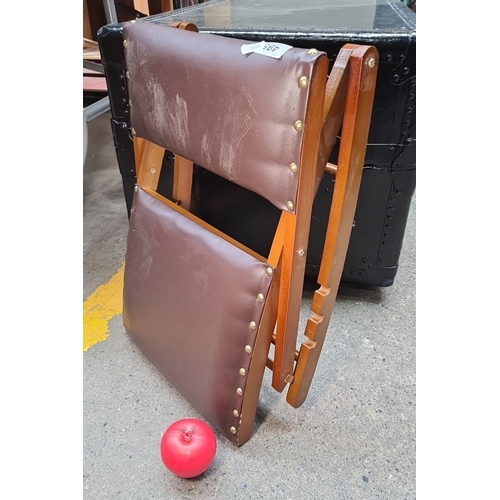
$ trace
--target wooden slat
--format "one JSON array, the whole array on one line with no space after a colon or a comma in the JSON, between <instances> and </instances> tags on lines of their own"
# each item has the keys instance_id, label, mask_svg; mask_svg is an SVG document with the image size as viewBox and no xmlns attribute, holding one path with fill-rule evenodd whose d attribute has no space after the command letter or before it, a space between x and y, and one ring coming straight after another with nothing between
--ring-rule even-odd
<instances>
[{"instance_id":1,"label":"wooden slat","mask_svg":"<svg viewBox=\"0 0 500 500\"><path fill-rule=\"evenodd\" d=\"M156 190L162 166L165 149L149 141L145 140L144 147L139 168L139 171L137 175L137 184L142 187Z\"/></svg>"},{"instance_id":2,"label":"wooden slat","mask_svg":"<svg viewBox=\"0 0 500 500\"><path fill-rule=\"evenodd\" d=\"M91 27L90 20L88 5L88 0L83 0L83 37L89 39L93 38L92 37L92 31Z\"/></svg>"},{"instance_id":3,"label":"wooden slat","mask_svg":"<svg viewBox=\"0 0 500 500\"><path fill-rule=\"evenodd\" d=\"M303 144L301 150L297 199L295 214L286 213L285 239L281 265L281 274L280 295L278 303L278 315L276 331L276 338L272 386L280 393L292 379L294 367L294 358L297 340L297 331L300 311L310 224L315 188L317 160L320 137L323 124L323 110L328 67L328 61L326 57L321 57L316 62L310 84L311 86L303 133Z\"/></svg>"},{"instance_id":4,"label":"wooden slat","mask_svg":"<svg viewBox=\"0 0 500 500\"><path fill-rule=\"evenodd\" d=\"M83 39L83 60L99 61L101 58L101 56L97 42L85 37Z\"/></svg>"},{"instance_id":5,"label":"wooden slat","mask_svg":"<svg viewBox=\"0 0 500 500\"><path fill-rule=\"evenodd\" d=\"M287 212L282 212L278 224L273 240L270 251L268 257L268 264L274 268L277 268L279 264L281 257L285 239L285 235L287 222Z\"/></svg>"},{"instance_id":6,"label":"wooden slat","mask_svg":"<svg viewBox=\"0 0 500 500\"><path fill-rule=\"evenodd\" d=\"M168 12L174 10L173 1L174 0L161 0L161 4L162 12Z\"/></svg>"},{"instance_id":7,"label":"wooden slat","mask_svg":"<svg viewBox=\"0 0 500 500\"><path fill-rule=\"evenodd\" d=\"M347 69L352 49L342 48L339 53L329 76L325 93L325 102L323 112L323 127L320 140L320 145L318 154L317 173L317 185L319 185L327 162L329 158L341 126L343 117L347 85Z\"/></svg>"},{"instance_id":8,"label":"wooden slat","mask_svg":"<svg viewBox=\"0 0 500 500\"><path fill-rule=\"evenodd\" d=\"M147 16L149 16L150 13L148 0L134 0L133 2L135 10L136 10Z\"/></svg>"},{"instance_id":9,"label":"wooden slat","mask_svg":"<svg viewBox=\"0 0 500 500\"><path fill-rule=\"evenodd\" d=\"M192 189L193 167L193 162L179 155L175 155L174 160L173 185L172 197L183 206L186 210L190 210L191 193Z\"/></svg>"},{"instance_id":10,"label":"wooden slat","mask_svg":"<svg viewBox=\"0 0 500 500\"><path fill-rule=\"evenodd\" d=\"M237 437L237 444L240 446L249 439L253 430L256 410L264 373L267 362L267 354L269 350L273 328L276 321L277 305L277 300L279 293L279 287L278 285L279 275L275 273L267 296L257 334L250 365L248 371L248 377L245 389L240 418L240 424Z\"/></svg>"},{"instance_id":11,"label":"wooden slat","mask_svg":"<svg viewBox=\"0 0 500 500\"><path fill-rule=\"evenodd\" d=\"M138 176L139 172L143 153L146 141L147 140L142 138L136 137L134 137L133 140L134 158L136 174L136 179Z\"/></svg>"}]
</instances>

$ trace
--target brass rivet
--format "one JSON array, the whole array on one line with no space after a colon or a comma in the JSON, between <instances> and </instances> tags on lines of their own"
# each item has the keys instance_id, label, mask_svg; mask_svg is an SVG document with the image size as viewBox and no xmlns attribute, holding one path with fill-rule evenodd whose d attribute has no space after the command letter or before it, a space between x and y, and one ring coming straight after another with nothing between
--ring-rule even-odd
<instances>
[{"instance_id":1,"label":"brass rivet","mask_svg":"<svg viewBox=\"0 0 500 500\"><path fill-rule=\"evenodd\" d=\"M264 295L261 293L259 293L257 297L257 298L259 302L263 302L264 300Z\"/></svg>"},{"instance_id":2,"label":"brass rivet","mask_svg":"<svg viewBox=\"0 0 500 500\"><path fill-rule=\"evenodd\" d=\"M136 132L134 128L131 128L131 134L135 136L136 134Z\"/></svg>"},{"instance_id":3,"label":"brass rivet","mask_svg":"<svg viewBox=\"0 0 500 500\"><path fill-rule=\"evenodd\" d=\"M252 351L252 349L250 345L246 345L248 346L245 346L245 350L247 353L251 353Z\"/></svg>"},{"instance_id":4,"label":"brass rivet","mask_svg":"<svg viewBox=\"0 0 500 500\"><path fill-rule=\"evenodd\" d=\"M235 417L239 417L239 413L238 410L234 409L236 410L233 410L233 414Z\"/></svg>"},{"instance_id":5,"label":"brass rivet","mask_svg":"<svg viewBox=\"0 0 500 500\"><path fill-rule=\"evenodd\" d=\"M243 376L245 376L246 372L244 368L240 368L239 370L239 374Z\"/></svg>"},{"instance_id":6,"label":"brass rivet","mask_svg":"<svg viewBox=\"0 0 500 500\"><path fill-rule=\"evenodd\" d=\"M232 434L236 434L237 431L235 427L233 425L231 428L230 426L230 431Z\"/></svg>"},{"instance_id":7,"label":"brass rivet","mask_svg":"<svg viewBox=\"0 0 500 500\"><path fill-rule=\"evenodd\" d=\"M310 50L309 48L308 55L316 55L318 53L317 49L313 48L311 48Z\"/></svg>"},{"instance_id":8,"label":"brass rivet","mask_svg":"<svg viewBox=\"0 0 500 500\"><path fill-rule=\"evenodd\" d=\"M132 106L132 101L130 98L129 100L128 103L129 101L129 106Z\"/></svg>"},{"instance_id":9,"label":"brass rivet","mask_svg":"<svg viewBox=\"0 0 500 500\"><path fill-rule=\"evenodd\" d=\"M134 191L137 192L138 191L138 187L137 184L134 188Z\"/></svg>"},{"instance_id":10,"label":"brass rivet","mask_svg":"<svg viewBox=\"0 0 500 500\"><path fill-rule=\"evenodd\" d=\"M154 174L156 172L155 168L151 168L150 171L151 174Z\"/></svg>"},{"instance_id":11,"label":"brass rivet","mask_svg":"<svg viewBox=\"0 0 500 500\"><path fill-rule=\"evenodd\" d=\"M126 49L128 45L128 44L127 40L123 40L123 45Z\"/></svg>"},{"instance_id":12,"label":"brass rivet","mask_svg":"<svg viewBox=\"0 0 500 500\"><path fill-rule=\"evenodd\" d=\"M294 124L294 126L295 130L300 131L302 130L303 126L302 122L300 121L302 120L297 120Z\"/></svg>"},{"instance_id":13,"label":"brass rivet","mask_svg":"<svg viewBox=\"0 0 500 500\"><path fill-rule=\"evenodd\" d=\"M375 65L375 59L373 58L369 58L367 61L367 63L368 67L373 68Z\"/></svg>"},{"instance_id":14,"label":"brass rivet","mask_svg":"<svg viewBox=\"0 0 500 500\"><path fill-rule=\"evenodd\" d=\"M304 88L306 88L308 84L308 78L305 76L301 76L298 81L299 87Z\"/></svg>"},{"instance_id":15,"label":"brass rivet","mask_svg":"<svg viewBox=\"0 0 500 500\"><path fill-rule=\"evenodd\" d=\"M298 168L297 164L295 163L291 163L289 166L290 171L294 173L297 172Z\"/></svg>"},{"instance_id":16,"label":"brass rivet","mask_svg":"<svg viewBox=\"0 0 500 500\"><path fill-rule=\"evenodd\" d=\"M267 267L266 269L266 273L268 276L272 276L273 272L273 269L271 267Z\"/></svg>"},{"instance_id":17,"label":"brass rivet","mask_svg":"<svg viewBox=\"0 0 500 500\"><path fill-rule=\"evenodd\" d=\"M256 323L255 321L251 321L249 325L250 329L254 330L256 327Z\"/></svg>"},{"instance_id":18,"label":"brass rivet","mask_svg":"<svg viewBox=\"0 0 500 500\"><path fill-rule=\"evenodd\" d=\"M304 249L299 249L297 252L297 253L299 257L303 257L305 254L305 253Z\"/></svg>"},{"instance_id":19,"label":"brass rivet","mask_svg":"<svg viewBox=\"0 0 500 500\"><path fill-rule=\"evenodd\" d=\"M237 389L236 391L238 395L242 395L243 394L243 390L241 388L237 388Z\"/></svg>"},{"instance_id":20,"label":"brass rivet","mask_svg":"<svg viewBox=\"0 0 500 500\"><path fill-rule=\"evenodd\" d=\"M293 210L294 208L293 202L289 201L287 203L287 207L289 210Z\"/></svg>"},{"instance_id":21,"label":"brass rivet","mask_svg":"<svg viewBox=\"0 0 500 500\"><path fill-rule=\"evenodd\" d=\"M126 78L129 79L130 79L130 72L128 71L126 71Z\"/></svg>"}]
</instances>

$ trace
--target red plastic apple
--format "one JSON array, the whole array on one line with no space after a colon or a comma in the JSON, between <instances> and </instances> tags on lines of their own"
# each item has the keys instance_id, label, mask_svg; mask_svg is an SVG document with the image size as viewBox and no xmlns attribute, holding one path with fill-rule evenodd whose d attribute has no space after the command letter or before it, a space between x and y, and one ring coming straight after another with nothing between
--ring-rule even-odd
<instances>
[{"instance_id":1,"label":"red plastic apple","mask_svg":"<svg viewBox=\"0 0 500 500\"><path fill-rule=\"evenodd\" d=\"M207 470L215 457L217 445L215 434L209 426L203 421L196 419L182 419L171 424L167 429L162 437L160 445L160 450L162 461L169 471L178 476L184 478L192 478L201 474Z\"/></svg>"}]
</instances>

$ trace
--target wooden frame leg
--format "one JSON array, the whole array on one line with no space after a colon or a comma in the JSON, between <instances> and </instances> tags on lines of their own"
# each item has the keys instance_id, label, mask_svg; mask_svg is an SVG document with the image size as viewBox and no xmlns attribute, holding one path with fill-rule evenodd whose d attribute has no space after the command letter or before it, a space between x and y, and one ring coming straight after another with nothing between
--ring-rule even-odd
<instances>
[{"instance_id":1,"label":"wooden frame leg","mask_svg":"<svg viewBox=\"0 0 500 500\"><path fill-rule=\"evenodd\" d=\"M306 341L301 345L293 379L287 394L287 402L296 408L302 405L307 396L319 358L335 302L350 237L358 196L372 110L378 63L378 51L373 47L355 47L350 57L348 83L336 180L322 259L318 279L320 288L315 292L311 309L312 313L308 320L305 333Z\"/></svg>"},{"instance_id":2,"label":"wooden frame leg","mask_svg":"<svg viewBox=\"0 0 500 500\"><path fill-rule=\"evenodd\" d=\"M175 155L174 160L173 185L172 196L175 201L180 203L180 205L185 209L189 211L190 207L193 172L193 162L190 161L178 155Z\"/></svg>"}]
</instances>

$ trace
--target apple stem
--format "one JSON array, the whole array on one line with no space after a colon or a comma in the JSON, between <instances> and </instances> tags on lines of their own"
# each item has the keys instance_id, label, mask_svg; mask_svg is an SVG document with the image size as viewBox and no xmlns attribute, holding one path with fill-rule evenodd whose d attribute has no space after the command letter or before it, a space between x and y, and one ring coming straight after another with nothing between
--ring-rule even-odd
<instances>
[{"instance_id":1,"label":"apple stem","mask_svg":"<svg viewBox=\"0 0 500 500\"><path fill-rule=\"evenodd\" d=\"M186 441L190 441L192 437L193 431L193 429L188 429L184 431L184 440Z\"/></svg>"}]
</instances>

